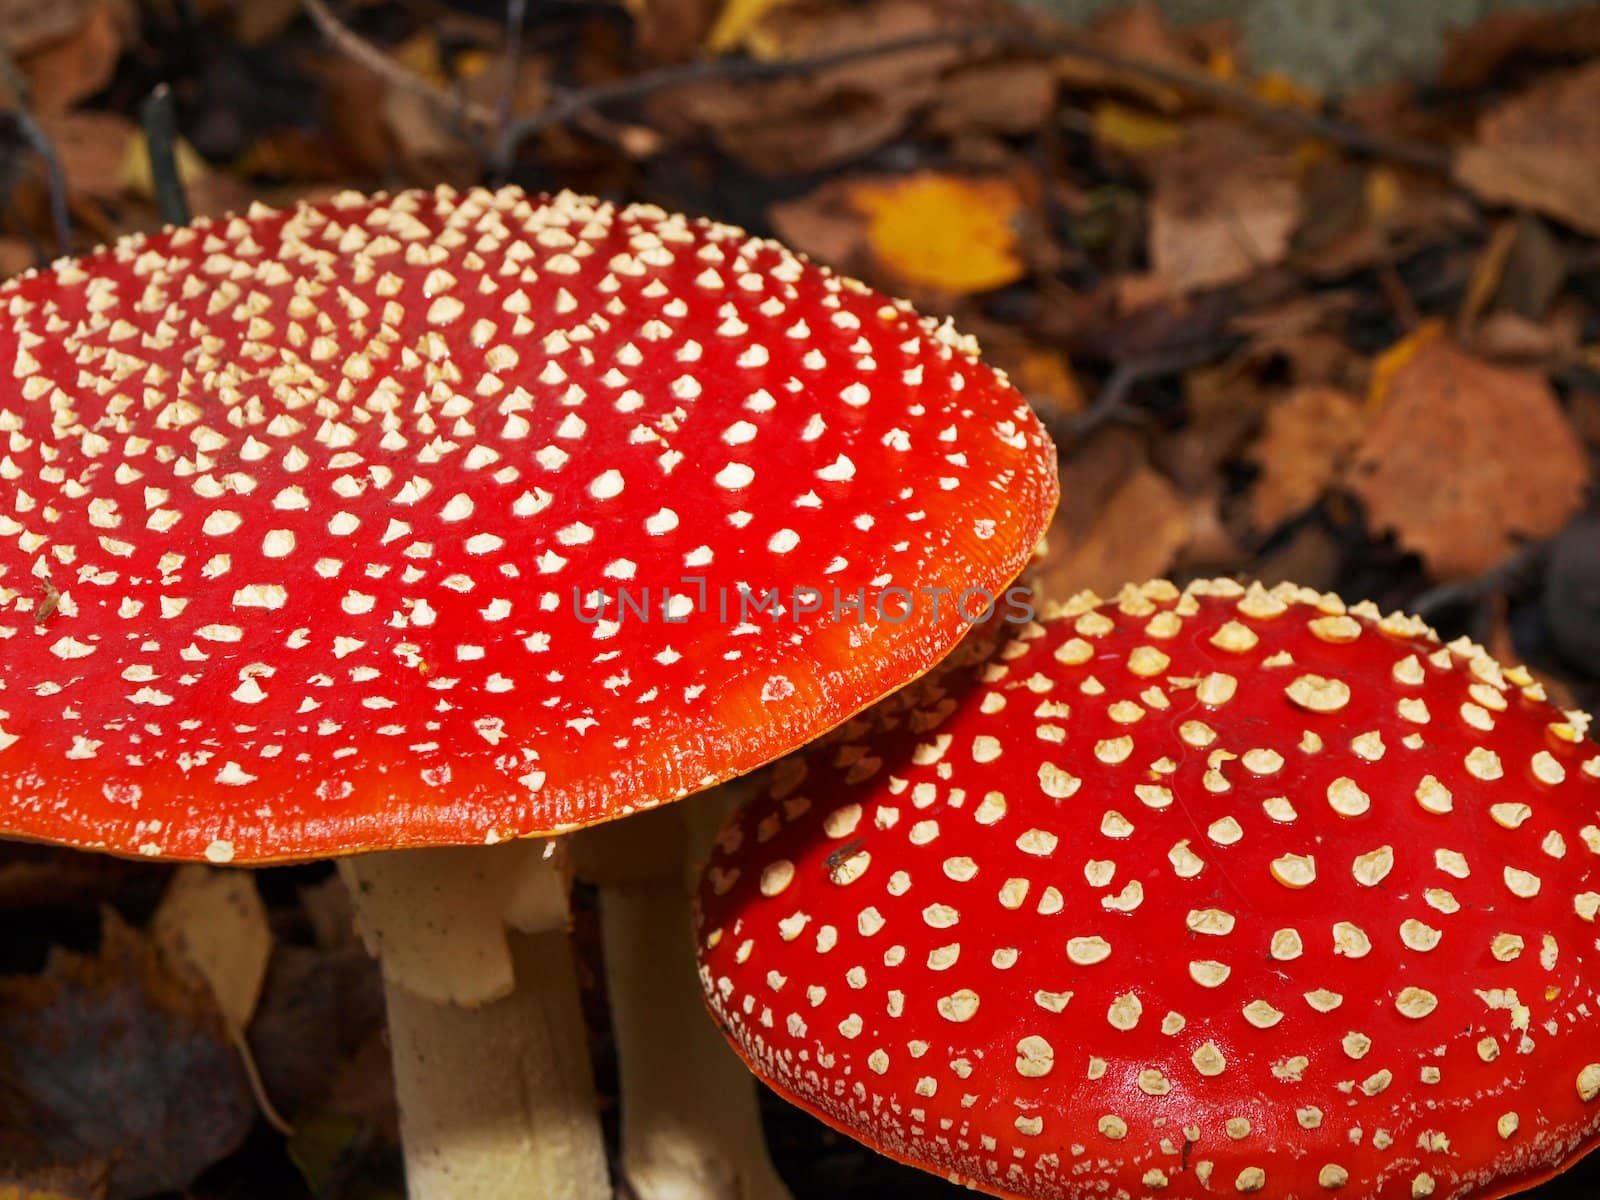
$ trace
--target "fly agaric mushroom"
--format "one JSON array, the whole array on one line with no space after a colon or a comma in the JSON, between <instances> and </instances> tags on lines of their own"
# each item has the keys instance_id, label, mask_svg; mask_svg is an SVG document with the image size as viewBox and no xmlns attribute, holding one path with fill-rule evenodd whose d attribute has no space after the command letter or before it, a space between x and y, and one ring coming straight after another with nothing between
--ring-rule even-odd
<instances>
[{"instance_id":1,"label":"fly agaric mushroom","mask_svg":"<svg viewBox=\"0 0 1600 1200\"><path fill-rule=\"evenodd\" d=\"M914 688L778 767L772 788L725 827L698 891L702 975L711 1008L755 1071L799 1105L883 1152L997 1196L1332 1196L1388 1200L1500 1195L1533 1185L1593 1147L1600 1116L1596 917L1600 909L1600 753L1583 739L1587 717L1554 709L1525 670L1502 668L1470 642L1441 645L1420 622L1289 586L1266 590L1219 580L1181 592L1164 581L1126 590L1112 604L1084 596L979 664Z\"/></svg>"},{"instance_id":2,"label":"fly agaric mushroom","mask_svg":"<svg viewBox=\"0 0 1600 1200\"><path fill-rule=\"evenodd\" d=\"M973 357L971 344L875 293L726 226L574 197L438 190L269 210L140 237L1 286L0 417L0 833L120 854L247 865L386 850L347 861L365 928L383 955L412 1195L586 1197L606 1188L567 944L565 887L542 843L517 841L613 820L743 773L819 734L932 665L963 633L957 604L895 606L912 589L1001 588L1024 563L1055 502L1054 455L1018 393ZM721 608L741 585L788 596L776 620ZM838 589L840 607L794 603L799 587Z\"/></svg>"}]
</instances>

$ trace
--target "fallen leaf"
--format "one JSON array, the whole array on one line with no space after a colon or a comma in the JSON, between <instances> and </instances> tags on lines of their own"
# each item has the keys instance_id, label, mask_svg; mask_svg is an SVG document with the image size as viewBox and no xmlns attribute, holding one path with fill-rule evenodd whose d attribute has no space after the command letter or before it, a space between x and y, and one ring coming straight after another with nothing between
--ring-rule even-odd
<instances>
[{"instance_id":1,"label":"fallen leaf","mask_svg":"<svg viewBox=\"0 0 1600 1200\"><path fill-rule=\"evenodd\" d=\"M1261 100L1276 107L1301 109L1308 112L1318 112L1323 106L1323 98L1319 92L1294 80L1281 71L1268 71L1254 80L1251 85L1251 91Z\"/></svg>"},{"instance_id":2,"label":"fallen leaf","mask_svg":"<svg viewBox=\"0 0 1600 1200\"><path fill-rule=\"evenodd\" d=\"M819 172L868 154L903 131L915 113L937 100L941 73L976 52L953 44L926 46L817 71L760 82L708 81L660 91L646 105L654 124L670 134L708 133L720 150L760 173L773 176ZM746 48L755 58L771 61L835 54L878 42L929 34L946 25L946 16L928 6L908 0L879 0L853 7L783 7L774 11L746 38Z\"/></svg>"},{"instance_id":3,"label":"fallen leaf","mask_svg":"<svg viewBox=\"0 0 1600 1200\"><path fill-rule=\"evenodd\" d=\"M1463 339L1467 338L1500 287L1503 280L1507 261L1517 237L1517 221L1508 219L1499 222L1475 261L1471 278L1456 317L1457 336Z\"/></svg>"},{"instance_id":4,"label":"fallen leaf","mask_svg":"<svg viewBox=\"0 0 1600 1200\"><path fill-rule=\"evenodd\" d=\"M1347 477L1350 488L1365 504L1374 528L1395 532L1401 546L1419 554L1435 577L1450 578L1480 573L1502 560L1521 539L1553 535L1581 507L1590 472L1586 453L1542 374L1487 365L1439 337L1420 347L1388 380L1387 398L1359 446Z\"/></svg>"},{"instance_id":5,"label":"fallen leaf","mask_svg":"<svg viewBox=\"0 0 1600 1200\"><path fill-rule=\"evenodd\" d=\"M848 274L863 275L868 272L866 241L867 220L864 214L852 204L848 180L833 180L805 196L772 205L767 215L774 232L783 243L821 263Z\"/></svg>"},{"instance_id":6,"label":"fallen leaf","mask_svg":"<svg viewBox=\"0 0 1600 1200\"><path fill-rule=\"evenodd\" d=\"M646 58L660 62L674 62L691 58L708 39L718 12L717 0L623 0L623 6L633 18L633 37Z\"/></svg>"},{"instance_id":7,"label":"fallen leaf","mask_svg":"<svg viewBox=\"0 0 1600 1200\"><path fill-rule=\"evenodd\" d=\"M18 64L29 81L32 105L38 112L64 112L80 101L101 91L111 82L124 45L124 30L109 0L92 0L84 19L70 36L40 49Z\"/></svg>"},{"instance_id":8,"label":"fallen leaf","mask_svg":"<svg viewBox=\"0 0 1600 1200\"><path fill-rule=\"evenodd\" d=\"M928 131L951 137L981 133L1015 136L1031 134L1047 122L1055 104L1056 76L1047 64L1027 61L996 61L957 67L942 75L933 108L925 122Z\"/></svg>"},{"instance_id":9,"label":"fallen leaf","mask_svg":"<svg viewBox=\"0 0 1600 1200\"><path fill-rule=\"evenodd\" d=\"M20 59L38 48L70 37L86 20L90 5L88 0L0 0L0 46L15 59Z\"/></svg>"},{"instance_id":10,"label":"fallen leaf","mask_svg":"<svg viewBox=\"0 0 1600 1200\"><path fill-rule=\"evenodd\" d=\"M1255 140L1215 122L1195 122L1185 132L1184 140L1158 157L1154 167L1156 182L1150 205L1149 255L1153 272L1177 292L1219 287L1240 281L1286 258L1299 214L1299 192L1292 165L1286 157L1267 151Z\"/></svg>"},{"instance_id":11,"label":"fallen leaf","mask_svg":"<svg viewBox=\"0 0 1600 1200\"><path fill-rule=\"evenodd\" d=\"M1543 220L1524 214L1515 223L1516 235L1510 248L1500 285L1493 298L1495 307L1534 321L1543 320L1565 284L1568 270L1568 251L1556 240Z\"/></svg>"},{"instance_id":12,"label":"fallen leaf","mask_svg":"<svg viewBox=\"0 0 1600 1200\"><path fill-rule=\"evenodd\" d=\"M1225 463L1237 457L1260 426L1275 391L1262 383L1243 356L1217 364L1191 368L1181 378L1184 420L1178 429L1157 441L1152 452L1153 462L1185 493L1198 496L1216 488Z\"/></svg>"},{"instance_id":13,"label":"fallen leaf","mask_svg":"<svg viewBox=\"0 0 1600 1200\"><path fill-rule=\"evenodd\" d=\"M1261 471L1251 491L1252 522L1258 530L1269 531L1313 505L1341 472L1344 461L1359 439L1365 425L1359 400L1332 387L1301 387L1268 410L1262 433L1247 456Z\"/></svg>"},{"instance_id":14,"label":"fallen leaf","mask_svg":"<svg viewBox=\"0 0 1600 1200\"><path fill-rule=\"evenodd\" d=\"M1118 6L1098 15L1090 24L1088 31L1093 41L1126 59L1201 73L1202 59L1196 48L1165 16L1156 4L1141 0L1134 4ZM1163 112L1177 112L1186 105L1186 93L1167 84L1155 81L1145 73L1068 54L1057 58L1057 74L1062 83L1075 90L1098 93L1111 92L1136 99Z\"/></svg>"},{"instance_id":15,"label":"fallen leaf","mask_svg":"<svg viewBox=\"0 0 1600 1200\"><path fill-rule=\"evenodd\" d=\"M866 241L877 261L888 274L908 287L954 295L989 291L1017 281L1026 270L1017 250L1017 224L1024 211L1023 200L1015 185L1005 178L974 179L923 172L901 178L857 181L849 191L851 203L868 218Z\"/></svg>"},{"instance_id":16,"label":"fallen leaf","mask_svg":"<svg viewBox=\"0 0 1600 1200\"><path fill-rule=\"evenodd\" d=\"M0 280L8 279L38 265L37 257L34 251L23 238L0 237Z\"/></svg>"},{"instance_id":17,"label":"fallen leaf","mask_svg":"<svg viewBox=\"0 0 1600 1200\"><path fill-rule=\"evenodd\" d=\"M1563 222L1591 236L1600 236L1600 208L1594 201L1600 193L1600 124L1593 116L1600 108L1600 62L1540 83L1500 105L1480 123L1476 141L1457 152L1455 177L1485 202L1530 209Z\"/></svg>"},{"instance_id":18,"label":"fallen leaf","mask_svg":"<svg viewBox=\"0 0 1600 1200\"><path fill-rule=\"evenodd\" d=\"M106 1164L99 1162L21 1171L0 1166L0 1200L104 1200L106 1193Z\"/></svg>"},{"instance_id":19,"label":"fallen leaf","mask_svg":"<svg viewBox=\"0 0 1600 1200\"><path fill-rule=\"evenodd\" d=\"M138 127L124 117L108 112L85 111L43 116L39 123L55 144L70 191L99 200L113 200L121 195L125 185L124 173L130 150L143 142Z\"/></svg>"},{"instance_id":20,"label":"fallen leaf","mask_svg":"<svg viewBox=\"0 0 1600 1200\"><path fill-rule=\"evenodd\" d=\"M264 1092L295 1122L310 1113L336 1111L329 1102L337 1068L353 1060L369 1038L382 1033L384 1022L383 986L380 967L361 945L353 943L329 951L283 943L274 950L256 1015L248 1034L249 1045L259 1066Z\"/></svg>"},{"instance_id":21,"label":"fallen leaf","mask_svg":"<svg viewBox=\"0 0 1600 1200\"><path fill-rule=\"evenodd\" d=\"M1042 595L1060 601L1085 588L1110 596L1129 581L1165 576L1191 537L1191 513L1182 496L1162 474L1147 465L1138 467L1110 494L1085 533L1076 536L1068 529L1052 529L1049 538L1054 554L1040 569L1038 581ZM1064 476L1067 486L1071 486L1070 476Z\"/></svg>"},{"instance_id":22,"label":"fallen leaf","mask_svg":"<svg viewBox=\"0 0 1600 1200\"><path fill-rule=\"evenodd\" d=\"M1466 29L1446 29L1444 51L1438 73L1441 87L1452 90L1466 90L1493 83L1515 59L1528 57L1549 60L1582 58L1600 53L1600 7L1590 4L1571 11L1555 12L1519 9L1491 13Z\"/></svg>"},{"instance_id":23,"label":"fallen leaf","mask_svg":"<svg viewBox=\"0 0 1600 1200\"><path fill-rule=\"evenodd\" d=\"M749 35L771 11L791 0L724 0L705 41L705 49L714 54L724 54L741 46Z\"/></svg>"},{"instance_id":24,"label":"fallen leaf","mask_svg":"<svg viewBox=\"0 0 1600 1200\"><path fill-rule=\"evenodd\" d=\"M148 942L108 910L99 953L95 957L56 951L42 975L0 979L0 1105L0 1161L47 1166L102 1161L109 1164L108 1200L126 1200L185 1187L197 1174L235 1149L254 1123L255 1106L245 1074L209 996L194 992L170 974Z\"/></svg>"},{"instance_id":25,"label":"fallen leaf","mask_svg":"<svg viewBox=\"0 0 1600 1200\"><path fill-rule=\"evenodd\" d=\"M1466 343L1475 354L1491 361L1534 364L1558 358L1563 348L1560 331L1551 324L1533 321L1513 312L1496 312L1483 320Z\"/></svg>"},{"instance_id":26,"label":"fallen leaf","mask_svg":"<svg viewBox=\"0 0 1600 1200\"><path fill-rule=\"evenodd\" d=\"M1395 377L1415 360L1422 350L1430 346L1446 333L1446 325L1440 318L1424 323L1405 337L1379 354L1373 361L1366 398L1368 409L1377 410L1387 403Z\"/></svg>"},{"instance_id":27,"label":"fallen leaf","mask_svg":"<svg viewBox=\"0 0 1600 1200\"><path fill-rule=\"evenodd\" d=\"M264 907L251 873L191 865L177 870L151 922L150 937L171 969L200 986L209 987L222 1014L235 1030L248 1027L259 997L273 943Z\"/></svg>"},{"instance_id":28,"label":"fallen leaf","mask_svg":"<svg viewBox=\"0 0 1600 1200\"><path fill-rule=\"evenodd\" d=\"M1174 146L1182 136L1182 126L1172 118L1153 114L1113 101L1104 101L1095 106L1091 117L1093 136L1098 144L1125 154L1140 155Z\"/></svg>"}]
</instances>

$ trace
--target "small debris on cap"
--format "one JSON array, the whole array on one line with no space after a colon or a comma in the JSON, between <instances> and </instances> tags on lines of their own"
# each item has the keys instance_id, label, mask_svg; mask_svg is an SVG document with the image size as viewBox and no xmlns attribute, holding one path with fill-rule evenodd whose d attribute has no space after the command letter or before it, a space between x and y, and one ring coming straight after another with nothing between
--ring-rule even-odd
<instances>
[{"instance_id":1,"label":"small debris on cap","mask_svg":"<svg viewBox=\"0 0 1600 1200\"><path fill-rule=\"evenodd\" d=\"M784 763L785 794L755 795L724 829L696 901L702 976L711 1008L751 1068L793 1101L886 1154L992 1195L1048 1200L1241 1194L1381 1200L1502 1195L1534 1185L1592 1147L1600 1130L1600 950L1600 750L1565 731L1588 728L1585 714L1559 712L1468 641L1442 647L1423 624L1286 585L1269 590L1215 580L1176 593L1160 582L1104 605L1076 597L1030 638L961 659ZM1182 623L1156 667L1147 639L1152 609ZM825 865L844 845L870 864L843 887ZM1488 731L1457 714L1487 686L1495 719ZM776 861L794 873L780 896L765 896L753 883ZM1228 694L1196 684L1221 673L1239 682ZM1419 725L1400 705L1424 701L1433 719ZM783 935L796 926L832 931L828 938ZM1202 719L1210 736L1199 746L1186 727ZM954 995L964 997L959 1024L946 1011Z\"/></svg>"},{"instance_id":2,"label":"small debris on cap","mask_svg":"<svg viewBox=\"0 0 1600 1200\"><path fill-rule=\"evenodd\" d=\"M998 595L1029 558L1056 501L1055 453L1018 393L949 328L736 228L575 196L439 189L267 209L139 237L0 285L0 834L131 854L244 864L409 845L478 843L576 828L702 789L804 743L937 662L968 628L957 601L970 588Z\"/></svg>"}]
</instances>

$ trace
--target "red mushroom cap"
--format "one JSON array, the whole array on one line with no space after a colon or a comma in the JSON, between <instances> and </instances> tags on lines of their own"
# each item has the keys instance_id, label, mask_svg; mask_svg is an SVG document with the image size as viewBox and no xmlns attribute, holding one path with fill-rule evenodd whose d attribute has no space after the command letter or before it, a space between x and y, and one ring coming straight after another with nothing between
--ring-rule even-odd
<instances>
[{"instance_id":1,"label":"red mushroom cap","mask_svg":"<svg viewBox=\"0 0 1600 1200\"><path fill-rule=\"evenodd\" d=\"M1003 589L1032 551L1056 498L1053 450L1019 395L965 341L866 288L729 227L575 197L537 198L512 190L341 198L142 236L0 288L0 725L0 833L169 858L260 861L409 845L478 842L571 829L670 799L747 770L810 739L934 664L964 632L955 603L904 605L895 588ZM778 592L785 611L739 618L738 587ZM839 589L808 614L793 603L794 588Z\"/></svg>"},{"instance_id":2,"label":"red mushroom cap","mask_svg":"<svg viewBox=\"0 0 1600 1200\"><path fill-rule=\"evenodd\" d=\"M883 1152L995 1195L1037 1197L1347 1196L1388 1200L1499 1195L1529 1186L1590 1147L1600 1120L1600 961L1594 921L1600 906L1600 754L1583 740L1584 716L1555 711L1525 671L1502 668L1470 643L1441 647L1420 623L1289 587L1266 591L1218 581L1180 593L1162 582L1074 605L979 664L931 678L774 769L772 784L724 829L699 891L698 937L709 1005L752 1068L797 1103Z\"/></svg>"}]
</instances>

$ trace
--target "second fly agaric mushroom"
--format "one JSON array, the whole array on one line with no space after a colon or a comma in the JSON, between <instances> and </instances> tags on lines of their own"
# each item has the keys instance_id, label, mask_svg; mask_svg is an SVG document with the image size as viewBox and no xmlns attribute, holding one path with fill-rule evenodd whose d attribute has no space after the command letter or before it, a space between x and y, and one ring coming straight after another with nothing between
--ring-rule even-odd
<instances>
[{"instance_id":1,"label":"second fly agaric mushroom","mask_svg":"<svg viewBox=\"0 0 1600 1200\"><path fill-rule=\"evenodd\" d=\"M443 190L322 202L138 236L0 289L0 833L128 855L249 865L373 851L349 868L365 924L384 957L411 1188L416 1197L591 1196L605 1187L564 931L566 891L541 843L519 842L625 816L743 773L817 735L934 664L965 628L956 604L877 605L888 592L1002 587L1026 560L1056 498L1053 452L1019 395L951 333L870 291L729 227L575 197ZM779 613L743 619L738 592L780 593ZM802 587L865 600L851 609L794 602ZM507 946L504 922L536 936Z\"/></svg>"},{"instance_id":2,"label":"second fly agaric mushroom","mask_svg":"<svg viewBox=\"0 0 1600 1200\"><path fill-rule=\"evenodd\" d=\"M1410 1200L1497 1196L1531 1186L1594 1147L1600 1123L1600 958L1600 748L1583 740L1587 717L1553 709L1529 675L1462 641L1441 646L1419 622L1288 586L1269 591L1220 582L1128 588L1111 604L1086 596L981 661L913 689L780 766L774 786L726 826L699 890L702 973L711 1007L754 1070L793 1101L879 1150L994 1195L1039 1198L1247 1195Z\"/></svg>"}]
</instances>

